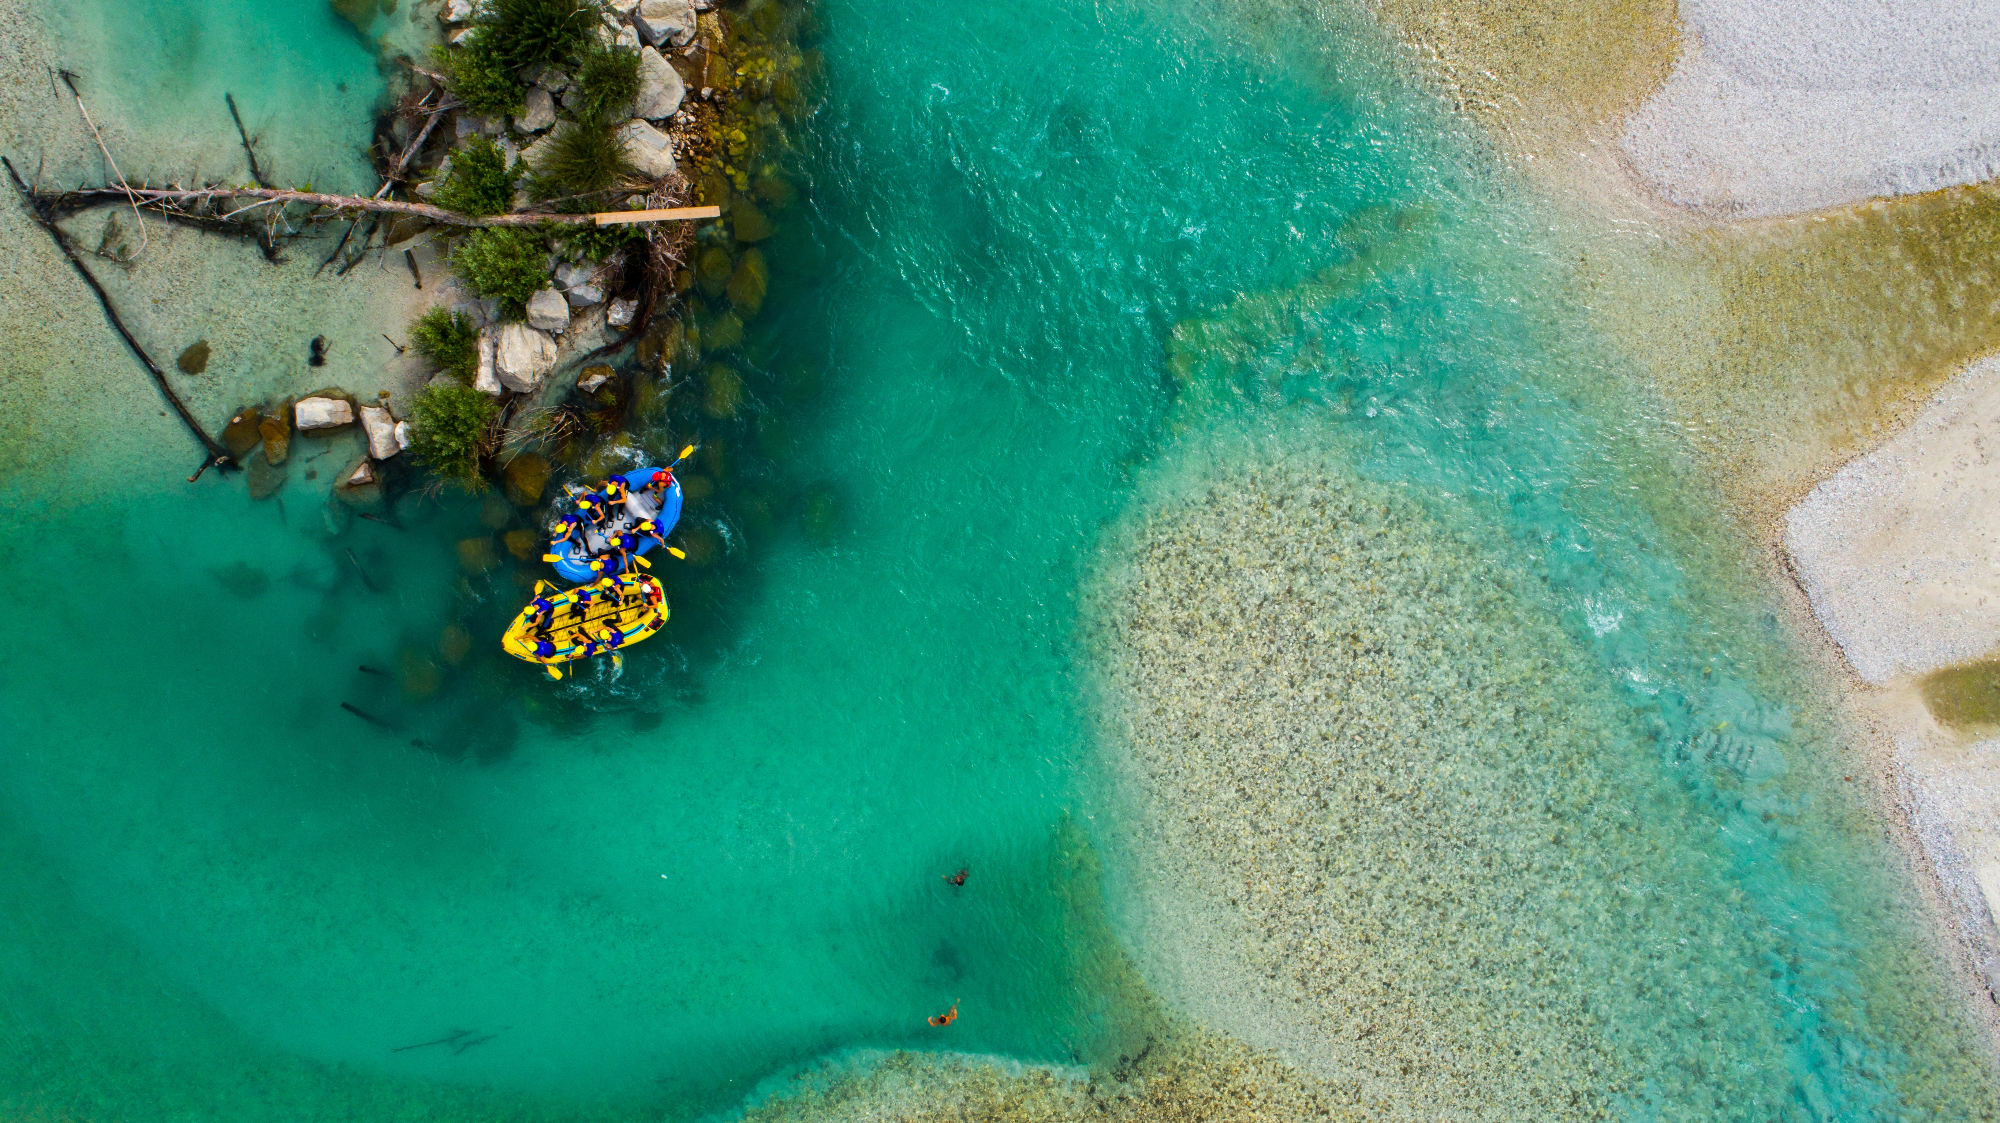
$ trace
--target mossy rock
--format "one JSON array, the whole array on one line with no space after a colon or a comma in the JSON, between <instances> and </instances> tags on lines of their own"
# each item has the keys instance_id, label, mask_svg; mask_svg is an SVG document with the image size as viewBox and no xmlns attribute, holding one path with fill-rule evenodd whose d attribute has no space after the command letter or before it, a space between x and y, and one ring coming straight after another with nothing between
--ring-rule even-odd
<instances>
[{"instance_id":1,"label":"mossy rock","mask_svg":"<svg viewBox=\"0 0 2000 1123\"><path fill-rule=\"evenodd\" d=\"M673 286L675 293L683 295L692 290L696 284L695 272L691 269L683 268L675 271L673 278Z\"/></svg>"},{"instance_id":2,"label":"mossy rock","mask_svg":"<svg viewBox=\"0 0 2000 1123\"><path fill-rule=\"evenodd\" d=\"M479 518L482 525L494 530L504 529L513 520L514 511L507 501L498 495L489 493L482 501Z\"/></svg>"},{"instance_id":3,"label":"mossy rock","mask_svg":"<svg viewBox=\"0 0 2000 1123\"><path fill-rule=\"evenodd\" d=\"M550 476L551 466L547 458L535 453L521 453L508 462L502 472L503 484L507 497L520 507L527 508L539 503Z\"/></svg>"},{"instance_id":4,"label":"mossy rock","mask_svg":"<svg viewBox=\"0 0 2000 1123\"><path fill-rule=\"evenodd\" d=\"M756 178L753 184L753 192L755 196L774 207L781 209L789 208L796 202L797 192L790 182L781 177L773 175L764 175Z\"/></svg>"},{"instance_id":5,"label":"mossy rock","mask_svg":"<svg viewBox=\"0 0 2000 1123\"><path fill-rule=\"evenodd\" d=\"M264 454L263 458L271 466L283 465L288 457L291 432L289 408L281 407L277 414L262 417L258 426Z\"/></svg>"},{"instance_id":6,"label":"mossy rock","mask_svg":"<svg viewBox=\"0 0 2000 1123\"><path fill-rule=\"evenodd\" d=\"M699 255L696 266L696 280L701 291L711 298L721 296L725 291L734 269L734 259L727 248L720 246L711 246Z\"/></svg>"},{"instance_id":7,"label":"mossy rock","mask_svg":"<svg viewBox=\"0 0 2000 1123\"><path fill-rule=\"evenodd\" d=\"M245 471L250 499L261 500L275 495L283 486L288 478L287 468L271 463L264 457L258 456L248 458Z\"/></svg>"},{"instance_id":8,"label":"mossy rock","mask_svg":"<svg viewBox=\"0 0 2000 1123\"><path fill-rule=\"evenodd\" d=\"M746 319L755 315L760 309L768 289L769 271L764 257L759 250L751 248L739 259L726 287L726 293L732 305Z\"/></svg>"},{"instance_id":9,"label":"mossy rock","mask_svg":"<svg viewBox=\"0 0 2000 1123\"><path fill-rule=\"evenodd\" d=\"M754 243L770 237L776 229L762 210L747 198L740 197L735 200L730 209L730 219L735 240L744 243Z\"/></svg>"},{"instance_id":10,"label":"mossy rock","mask_svg":"<svg viewBox=\"0 0 2000 1123\"><path fill-rule=\"evenodd\" d=\"M455 547L460 568L470 575L477 576L485 573L500 563L491 536L477 536L460 540Z\"/></svg>"},{"instance_id":11,"label":"mossy rock","mask_svg":"<svg viewBox=\"0 0 2000 1123\"><path fill-rule=\"evenodd\" d=\"M177 366L182 373L190 376L199 375L205 371L211 356L211 348L207 340L200 340L186 348L177 359Z\"/></svg>"},{"instance_id":12,"label":"mossy rock","mask_svg":"<svg viewBox=\"0 0 2000 1123\"><path fill-rule=\"evenodd\" d=\"M686 502L693 504L703 502L712 497L716 490L714 482L706 476L698 475L685 475L677 477L682 487L683 497Z\"/></svg>"},{"instance_id":13,"label":"mossy rock","mask_svg":"<svg viewBox=\"0 0 2000 1123\"><path fill-rule=\"evenodd\" d=\"M442 685L443 677L441 669L423 652L413 647L406 647L399 651L397 679L399 688L405 699L413 702L427 700L436 694Z\"/></svg>"},{"instance_id":14,"label":"mossy rock","mask_svg":"<svg viewBox=\"0 0 2000 1123\"><path fill-rule=\"evenodd\" d=\"M745 384L740 374L732 368L718 364L709 368L705 378L705 390L702 410L712 418L727 419L736 416L743 404L745 395Z\"/></svg>"},{"instance_id":15,"label":"mossy rock","mask_svg":"<svg viewBox=\"0 0 2000 1123\"><path fill-rule=\"evenodd\" d=\"M708 169L701 174L697 182L697 188L700 202L713 205L726 206L730 201L732 186L728 177L718 169Z\"/></svg>"},{"instance_id":16,"label":"mossy rock","mask_svg":"<svg viewBox=\"0 0 2000 1123\"><path fill-rule=\"evenodd\" d=\"M541 552L541 540L537 532L524 528L517 528L504 532L503 543L510 554L519 560L529 562L537 560Z\"/></svg>"},{"instance_id":17,"label":"mossy rock","mask_svg":"<svg viewBox=\"0 0 2000 1123\"><path fill-rule=\"evenodd\" d=\"M232 416L224 428L219 439L226 450L234 457L240 458L256 447L262 439L260 428L262 417L255 407L245 407Z\"/></svg>"},{"instance_id":18,"label":"mossy rock","mask_svg":"<svg viewBox=\"0 0 2000 1123\"><path fill-rule=\"evenodd\" d=\"M744 337L744 327L742 319L732 313L725 312L709 321L700 338L702 348L709 352L724 351L739 345Z\"/></svg>"},{"instance_id":19,"label":"mossy rock","mask_svg":"<svg viewBox=\"0 0 2000 1123\"><path fill-rule=\"evenodd\" d=\"M775 34L782 26L784 13L778 3L767 3L752 13L750 22L752 27L761 34L767 36Z\"/></svg>"},{"instance_id":20,"label":"mossy rock","mask_svg":"<svg viewBox=\"0 0 2000 1123\"><path fill-rule=\"evenodd\" d=\"M357 31L365 34L375 19L379 9L378 0L329 0L331 6L338 15L349 22Z\"/></svg>"}]
</instances>

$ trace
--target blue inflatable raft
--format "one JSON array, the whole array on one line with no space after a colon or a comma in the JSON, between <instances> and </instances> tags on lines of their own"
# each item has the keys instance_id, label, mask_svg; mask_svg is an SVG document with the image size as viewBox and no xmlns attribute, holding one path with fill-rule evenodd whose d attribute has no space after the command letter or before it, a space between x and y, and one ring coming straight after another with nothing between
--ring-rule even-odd
<instances>
[{"instance_id":1,"label":"blue inflatable raft","mask_svg":"<svg viewBox=\"0 0 2000 1123\"><path fill-rule=\"evenodd\" d=\"M587 521L580 521L581 530L569 539L553 546L549 558L556 572L566 580L579 584L607 576L618 576L625 567L611 543L643 521L652 521L662 539L674 529L683 507L682 487L667 468L643 467L618 477L625 483L626 499L612 507L602 527L591 526ZM670 480L657 506L644 491L656 473L667 472ZM659 544L652 537L643 538L633 553L643 555ZM601 568L593 568L592 562L601 562Z\"/></svg>"}]
</instances>

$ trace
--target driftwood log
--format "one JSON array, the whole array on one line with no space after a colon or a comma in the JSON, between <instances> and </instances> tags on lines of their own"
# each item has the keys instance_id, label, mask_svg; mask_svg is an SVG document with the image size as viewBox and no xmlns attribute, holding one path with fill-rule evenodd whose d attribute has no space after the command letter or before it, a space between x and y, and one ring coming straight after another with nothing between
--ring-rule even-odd
<instances>
[{"instance_id":1,"label":"driftwood log","mask_svg":"<svg viewBox=\"0 0 2000 1123\"><path fill-rule=\"evenodd\" d=\"M134 354L148 370L161 394L175 410L191 434L202 444L208 456L188 481L193 483L209 468L231 469L237 466L234 457L207 432L172 388L164 372L143 348L119 316L107 293L73 248L64 232L38 204L36 196L8 159L0 156L0 160L34 220L48 233L59 249L97 297L108 320Z\"/></svg>"}]
</instances>

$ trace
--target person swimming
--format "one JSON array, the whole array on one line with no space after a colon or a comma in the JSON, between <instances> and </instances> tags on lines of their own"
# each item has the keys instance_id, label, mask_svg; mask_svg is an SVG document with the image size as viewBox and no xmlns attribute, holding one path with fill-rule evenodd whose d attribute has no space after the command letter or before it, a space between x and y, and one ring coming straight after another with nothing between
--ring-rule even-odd
<instances>
[{"instance_id":1,"label":"person swimming","mask_svg":"<svg viewBox=\"0 0 2000 1123\"><path fill-rule=\"evenodd\" d=\"M928 1024L934 1027L941 1027L951 1025L956 1019L958 1015L958 1002L956 999L947 1013L931 1016L928 1020Z\"/></svg>"},{"instance_id":2,"label":"person swimming","mask_svg":"<svg viewBox=\"0 0 2000 1123\"><path fill-rule=\"evenodd\" d=\"M970 870L962 868L952 875L944 875L943 879L955 887L963 887Z\"/></svg>"}]
</instances>

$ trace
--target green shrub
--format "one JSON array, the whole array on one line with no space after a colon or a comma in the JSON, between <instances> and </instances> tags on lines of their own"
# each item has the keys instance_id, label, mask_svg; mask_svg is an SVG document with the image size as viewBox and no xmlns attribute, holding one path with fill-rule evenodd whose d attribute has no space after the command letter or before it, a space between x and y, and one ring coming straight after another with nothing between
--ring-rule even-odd
<instances>
[{"instance_id":1,"label":"green shrub","mask_svg":"<svg viewBox=\"0 0 2000 1123\"><path fill-rule=\"evenodd\" d=\"M630 241L645 239L644 227L635 224L602 225L566 225L554 228L552 232L557 247L564 257L572 261L589 262L606 260Z\"/></svg>"},{"instance_id":2,"label":"green shrub","mask_svg":"<svg viewBox=\"0 0 2000 1123\"><path fill-rule=\"evenodd\" d=\"M441 478L472 487L483 486L479 467L489 428L497 413L497 399L467 385L443 384L422 388L412 401L410 449L417 462Z\"/></svg>"},{"instance_id":3,"label":"green shrub","mask_svg":"<svg viewBox=\"0 0 2000 1123\"><path fill-rule=\"evenodd\" d=\"M494 42L496 55L510 68L522 69L566 61L590 41L600 20L600 7L591 0L488 0L476 17L479 39Z\"/></svg>"},{"instance_id":4,"label":"green shrub","mask_svg":"<svg viewBox=\"0 0 2000 1123\"><path fill-rule=\"evenodd\" d=\"M580 121L562 124L555 133L546 153L532 170L530 192L539 199L559 198L605 191L615 185L628 166L623 149L611 124L606 122L589 123Z\"/></svg>"},{"instance_id":5,"label":"green shrub","mask_svg":"<svg viewBox=\"0 0 2000 1123\"><path fill-rule=\"evenodd\" d=\"M504 213L512 208L514 184L520 173L520 165L508 166L504 150L487 138L476 138L467 147L452 154L449 173L438 185L431 201L437 206L466 215L475 216Z\"/></svg>"},{"instance_id":6,"label":"green shrub","mask_svg":"<svg viewBox=\"0 0 2000 1123\"><path fill-rule=\"evenodd\" d=\"M412 323L409 329L412 345L418 353L440 370L468 384L476 377L478 362L478 328L470 316L440 308L434 308Z\"/></svg>"},{"instance_id":7,"label":"green shrub","mask_svg":"<svg viewBox=\"0 0 2000 1123\"><path fill-rule=\"evenodd\" d=\"M545 240L540 234L521 227L484 227L476 230L452 249L450 256L451 266L478 296L499 298L504 319L520 319L524 314L526 301L550 283Z\"/></svg>"},{"instance_id":8,"label":"green shrub","mask_svg":"<svg viewBox=\"0 0 2000 1123\"><path fill-rule=\"evenodd\" d=\"M525 89L515 78L511 67L491 44L496 42L489 31L474 32L456 51L442 46L434 48L434 56L446 77L446 85L475 115L488 116L517 112L524 105Z\"/></svg>"},{"instance_id":9,"label":"green shrub","mask_svg":"<svg viewBox=\"0 0 2000 1123\"><path fill-rule=\"evenodd\" d=\"M565 104L580 121L593 124L614 124L628 118L640 86L640 56L636 51L593 43L578 55L570 89L565 93Z\"/></svg>"}]
</instances>

